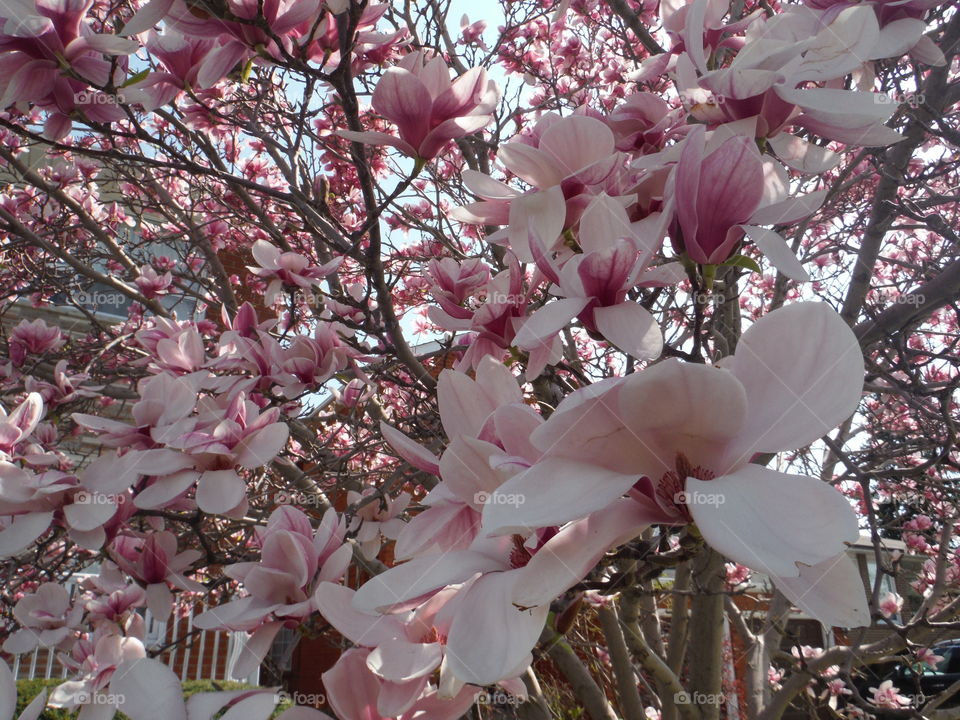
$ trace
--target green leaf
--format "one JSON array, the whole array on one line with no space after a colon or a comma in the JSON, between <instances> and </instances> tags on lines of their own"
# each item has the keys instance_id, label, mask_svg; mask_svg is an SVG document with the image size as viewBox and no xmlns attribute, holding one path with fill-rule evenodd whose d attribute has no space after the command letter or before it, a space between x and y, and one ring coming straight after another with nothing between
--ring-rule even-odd
<instances>
[{"instance_id":1,"label":"green leaf","mask_svg":"<svg viewBox=\"0 0 960 720\"><path fill-rule=\"evenodd\" d=\"M149 73L149 69L146 69L138 73L137 73L126 80L120 87L125 88L130 86L146 78Z\"/></svg>"},{"instance_id":2,"label":"green leaf","mask_svg":"<svg viewBox=\"0 0 960 720\"><path fill-rule=\"evenodd\" d=\"M242 82L245 83L249 80L252 71L254 60L252 56L244 66L241 77Z\"/></svg>"},{"instance_id":3,"label":"green leaf","mask_svg":"<svg viewBox=\"0 0 960 720\"><path fill-rule=\"evenodd\" d=\"M720 265L725 266L731 266L744 268L760 274L762 271L758 263L754 260L743 255L734 255L729 258Z\"/></svg>"}]
</instances>

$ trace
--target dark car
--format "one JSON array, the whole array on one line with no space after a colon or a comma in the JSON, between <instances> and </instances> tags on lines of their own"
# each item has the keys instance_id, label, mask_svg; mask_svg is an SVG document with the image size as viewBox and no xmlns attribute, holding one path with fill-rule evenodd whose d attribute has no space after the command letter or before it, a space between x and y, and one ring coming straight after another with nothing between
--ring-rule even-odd
<instances>
[{"instance_id":1,"label":"dark car","mask_svg":"<svg viewBox=\"0 0 960 720\"><path fill-rule=\"evenodd\" d=\"M873 697L870 688L875 688L888 679L899 690L899 694L912 700L910 707L920 708L960 679L960 639L934 644L931 648L936 655L942 656L942 660L934 667L919 663L912 665L893 663L872 666L863 669L863 676L855 680L855 687L868 702ZM960 706L960 693L955 693L938 706L945 708ZM877 713L877 717L884 717L882 713Z\"/></svg>"}]
</instances>

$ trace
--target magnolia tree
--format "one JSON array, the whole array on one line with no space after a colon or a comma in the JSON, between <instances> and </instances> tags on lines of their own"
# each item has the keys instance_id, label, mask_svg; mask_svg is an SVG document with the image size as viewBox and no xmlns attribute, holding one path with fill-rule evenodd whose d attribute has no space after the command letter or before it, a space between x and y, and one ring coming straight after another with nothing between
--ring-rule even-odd
<instances>
[{"instance_id":1,"label":"magnolia tree","mask_svg":"<svg viewBox=\"0 0 960 720\"><path fill-rule=\"evenodd\" d=\"M11 0L0 7L0 285L3 289L0 444L0 543L5 657L48 648L70 679L33 699L20 718L37 718L47 704L101 720L120 712L134 719L269 718L277 698L274 687L183 696L166 656L174 646L145 646L144 609L161 621L203 602L196 629L246 633L232 676L248 677L283 629L327 638L340 657L322 676L326 704L285 710L285 720L454 720L458 718L779 718L792 706L833 717L919 717L917 687L859 680L877 662L936 667L935 640L960 626L956 451L960 256L957 222L960 13L940 0L732 0L521 0L457 10L447 1L381 3L341 0ZM787 616L798 610L832 628L833 645L784 651ZM876 570L868 587L847 549L864 534L873 539ZM14 717L17 694L11 670L0 662L0 720ZM918 594L913 606L886 589L892 576ZM901 539L906 553L884 553L884 538ZM951 688L924 708L938 714Z\"/></svg>"}]
</instances>

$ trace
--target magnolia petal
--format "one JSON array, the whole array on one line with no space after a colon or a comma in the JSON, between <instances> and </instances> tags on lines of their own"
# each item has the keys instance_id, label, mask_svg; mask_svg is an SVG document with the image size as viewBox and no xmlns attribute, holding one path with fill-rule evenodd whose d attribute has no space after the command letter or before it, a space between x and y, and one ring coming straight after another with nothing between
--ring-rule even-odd
<instances>
[{"instance_id":1,"label":"magnolia petal","mask_svg":"<svg viewBox=\"0 0 960 720\"><path fill-rule=\"evenodd\" d=\"M519 348L528 351L547 343L581 311L589 303L589 298L566 298L546 304L528 317L514 339L514 345Z\"/></svg>"},{"instance_id":2,"label":"magnolia petal","mask_svg":"<svg viewBox=\"0 0 960 720\"><path fill-rule=\"evenodd\" d=\"M465 504L478 505L477 495L487 495L496 490L504 480L503 475L492 468L490 461L491 457L503 454L503 450L491 443L461 435L455 438L446 449L440 461L440 473L444 482L455 496Z\"/></svg>"},{"instance_id":3,"label":"magnolia petal","mask_svg":"<svg viewBox=\"0 0 960 720\"><path fill-rule=\"evenodd\" d=\"M247 436L233 448L238 464L245 468L251 469L259 467L274 459L284 446L289 436L289 428L285 423L277 422L268 425Z\"/></svg>"},{"instance_id":4,"label":"magnolia petal","mask_svg":"<svg viewBox=\"0 0 960 720\"><path fill-rule=\"evenodd\" d=\"M844 496L831 486L815 478L782 473L756 465L748 464L732 473L709 481L687 478L685 491L688 509L707 543L730 559L771 576L798 577L798 563L813 565L842 551L847 543L855 542L859 535L856 513Z\"/></svg>"},{"instance_id":5,"label":"magnolia petal","mask_svg":"<svg viewBox=\"0 0 960 720\"><path fill-rule=\"evenodd\" d=\"M116 56L128 55L136 52L139 47L138 43L128 38L110 34L102 34L96 33L88 36L84 39L89 48L107 55L118 55Z\"/></svg>"},{"instance_id":6,"label":"magnolia petal","mask_svg":"<svg viewBox=\"0 0 960 720\"><path fill-rule=\"evenodd\" d=\"M839 154L827 148L812 144L801 138L782 132L768 139L768 143L781 161L792 169L808 174L821 174L833 169L839 164L842 158Z\"/></svg>"},{"instance_id":7,"label":"magnolia petal","mask_svg":"<svg viewBox=\"0 0 960 720\"><path fill-rule=\"evenodd\" d=\"M408 601L424 596L448 585L463 583L478 573L485 573L503 569L501 562L486 555L472 551L454 551L442 554L421 556L401 565L395 566L367 581L355 594L351 605L358 611L370 613L383 613L402 606Z\"/></svg>"},{"instance_id":8,"label":"magnolia petal","mask_svg":"<svg viewBox=\"0 0 960 720\"><path fill-rule=\"evenodd\" d=\"M285 711L278 716L277 720L333 720L329 715L313 708L304 706L294 706Z\"/></svg>"},{"instance_id":9,"label":"magnolia petal","mask_svg":"<svg viewBox=\"0 0 960 720\"><path fill-rule=\"evenodd\" d=\"M911 50L923 35L927 24L922 20L915 18L901 18L890 22L880 29L879 36L866 56L866 60L875 60L889 58L898 58Z\"/></svg>"},{"instance_id":10,"label":"magnolia petal","mask_svg":"<svg viewBox=\"0 0 960 720\"><path fill-rule=\"evenodd\" d=\"M238 41L232 41L228 41L210 51L201 63L197 75L197 87L204 89L211 88L244 59L248 52L246 47Z\"/></svg>"},{"instance_id":11,"label":"magnolia petal","mask_svg":"<svg viewBox=\"0 0 960 720\"><path fill-rule=\"evenodd\" d=\"M624 494L637 480L638 474L624 474L586 463L563 458L546 458L504 483L486 499L482 515L482 526L488 535L525 534L528 530L560 525L606 507Z\"/></svg>"},{"instance_id":12,"label":"magnolia petal","mask_svg":"<svg viewBox=\"0 0 960 720\"><path fill-rule=\"evenodd\" d=\"M820 208L828 192L824 190L787 198L781 201L760 208L750 217L750 223L757 225L789 225L808 217Z\"/></svg>"},{"instance_id":13,"label":"magnolia petal","mask_svg":"<svg viewBox=\"0 0 960 720\"><path fill-rule=\"evenodd\" d=\"M663 348L663 336L655 319L647 310L635 302L628 301L617 305L594 309L594 317L597 328L604 338L625 352L638 359L652 359L659 356Z\"/></svg>"},{"instance_id":14,"label":"magnolia petal","mask_svg":"<svg viewBox=\"0 0 960 720\"><path fill-rule=\"evenodd\" d=\"M117 501L109 496L97 497L98 502L75 502L69 505L65 505L63 509L66 522L72 528L82 532L94 530L109 521L117 509ZM92 499L89 495L78 493L76 497L85 497Z\"/></svg>"},{"instance_id":15,"label":"magnolia petal","mask_svg":"<svg viewBox=\"0 0 960 720\"><path fill-rule=\"evenodd\" d=\"M233 470L221 470L217 471L207 471L202 474L197 483L196 500L199 507L203 512L211 514L223 514L234 508L243 501L247 487L245 481Z\"/></svg>"},{"instance_id":16,"label":"magnolia petal","mask_svg":"<svg viewBox=\"0 0 960 720\"><path fill-rule=\"evenodd\" d=\"M270 717L277 702L277 697L274 692L260 693L247 697L233 705L219 720L265 720Z\"/></svg>"},{"instance_id":17,"label":"magnolia petal","mask_svg":"<svg viewBox=\"0 0 960 720\"><path fill-rule=\"evenodd\" d=\"M550 126L541 136L539 144L540 150L551 154L565 175L571 175L608 159L615 154L615 141L613 133L607 124L598 119L583 115L573 115L564 118Z\"/></svg>"},{"instance_id":18,"label":"magnolia petal","mask_svg":"<svg viewBox=\"0 0 960 720\"><path fill-rule=\"evenodd\" d=\"M322 673L321 677L329 703L338 718L344 718L370 720L379 720L379 713L375 713L375 705L382 683L366 666L365 661L370 650L362 648L351 648L342 654L334 666L326 672Z\"/></svg>"},{"instance_id":19,"label":"magnolia petal","mask_svg":"<svg viewBox=\"0 0 960 720\"><path fill-rule=\"evenodd\" d=\"M755 452L775 452L803 447L813 442L851 415L859 402L863 380L863 356L853 332L833 309L825 303L801 302L781 308L761 318L743 335L733 359L726 365L744 385L749 409L733 462L746 462Z\"/></svg>"},{"instance_id":20,"label":"magnolia petal","mask_svg":"<svg viewBox=\"0 0 960 720\"><path fill-rule=\"evenodd\" d=\"M621 499L581 520L568 524L539 549L525 566L518 571L524 579L516 584L513 599L514 604L525 607L547 604L585 577L607 551L636 537L652 523L663 519L650 508L628 498Z\"/></svg>"},{"instance_id":21,"label":"magnolia petal","mask_svg":"<svg viewBox=\"0 0 960 720\"><path fill-rule=\"evenodd\" d=\"M622 202L617 198L613 198L602 192L588 205L581 218L578 238L584 253L599 252L611 249L622 238L631 238L639 248L641 239L636 237L635 230L630 222Z\"/></svg>"},{"instance_id":22,"label":"magnolia petal","mask_svg":"<svg viewBox=\"0 0 960 720\"><path fill-rule=\"evenodd\" d=\"M938 67L946 65L946 59L942 51L932 39L924 35L918 41L910 51L910 55L919 61L925 64Z\"/></svg>"},{"instance_id":23,"label":"magnolia petal","mask_svg":"<svg viewBox=\"0 0 960 720\"><path fill-rule=\"evenodd\" d=\"M38 720L46 707L48 689L44 688L41 692L37 694L29 704L24 709L18 717L18 720ZM2 717L2 709L0 709L0 717Z\"/></svg>"},{"instance_id":24,"label":"magnolia petal","mask_svg":"<svg viewBox=\"0 0 960 720\"><path fill-rule=\"evenodd\" d=\"M522 577L513 571L483 575L468 589L459 604L448 635L446 660L450 671L462 681L478 685L491 684L509 676L536 644L549 612L549 605L526 609L518 608L512 601L516 583Z\"/></svg>"},{"instance_id":25,"label":"magnolia petal","mask_svg":"<svg viewBox=\"0 0 960 720\"><path fill-rule=\"evenodd\" d=\"M31 513L15 516L0 533L0 558L4 558L14 556L27 548L48 529L53 517L53 511Z\"/></svg>"},{"instance_id":26,"label":"magnolia petal","mask_svg":"<svg viewBox=\"0 0 960 720\"><path fill-rule=\"evenodd\" d=\"M316 606L325 619L340 633L356 645L375 647L392 639L404 636L405 631L403 625L394 617L364 613L353 608L352 603L355 591L349 588L330 582L320 582L313 596Z\"/></svg>"},{"instance_id":27,"label":"magnolia petal","mask_svg":"<svg viewBox=\"0 0 960 720\"><path fill-rule=\"evenodd\" d=\"M800 282L808 282L811 278L792 250L780 234L768 229L749 225L741 225L747 236L778 271L788 278Z\"/></svg>"},{"instance_id":28,"label":"magnolia petal","mask_svg":"<svg viewBox=\"0 0 960 720\"><path fill-rule=\"evenodd\" d=\"M435 455L420 444L415 442L391 425L380 421L380 431L384 438L397 453L402 458L419 470L435 475L440 475L440 462Z\"/></svg>"},{"instance_id":29,"label":"magnolia petal","mask_svg":"<svg viewBox=\"0 0 960 720\"><path fill-rule=\"evenodd\" d=\"M5 720L12 720L16 709L17 698L18 694L15 679L9 667L4 660L0 659L0 719Z\"/></svg>"},{"instance_id":30,"label":"magnolia petal","mask_svg":"<svg viewBox=\"0 0 960 720\"><path fill-rule=\"evenodd\" d=\"M182 453L171 449L159 448L141 451L135 450L129 451L122 456L111 453L102 456L93 461L80 475L81 484L88 489L101 493L112 494L123 492L134 482L142 476L159 475L169 475L193 466L193 460Z\"/></svg>"},{"instance_id":31,"label":"magnolia petal","mask_svg":"<svg viewBox=\"0 0 960 720\"><path fill-rule=\"evenodd\" d=\"M154 659L142 658L120 663L110 679L110 693L122 699L118 704L118 709L133 720L187 720L186 709L183 698L183 692L179 679L169 667Z\"/></svg>"},{"instance_id":32,"label":"magnolia petal","mask_svg":"<svg viewBox=\"0 0 960 720\"><path fill-rule=\"evenodd\" d=\"M544 250L548 252L554 248L564 228L566 213L566 203L560 186L556 185L542 191L525 194L511 201L508 215L510 247L520 262L533 263L534 257L528 241L532 229L542 241Z\"/></svg>"},{"instance_id":33,"label":"magnolia petal","mask_svg":"<svg viewBox=\"0 0 960 720\"><path fill-rule=\"evenodd\" d=\"M865 590L858 567L845 551L812 566L801 566L799 577L774 577L775 584L792 603L825 625L849 628L869 626L871 621Z\"/></svg>"},{"instance_id":34,"label":"magnolia petal","mask_svg":"<svg viewBox=\"0 0 960 720\"><path fill-rule=\"evenodd\" d=\"M486 356L478 362L476 369L476 385L487 395L493 409L507 404L524 402L523 394L517 381L510 369L505 364L490 356Z\"/></svg>"},{"instance_id":35,"label":"magnolia petal","mask_svg":"<svg viewBox=\"0 0 960 720\"><path fill-rule=\"evenodd\" d=\"M450 140L467 136L481 130L493 120L491 115L472 115L469 116L450 118L431 130L426 136L418 149L418 156L424 158L433 158Z\"/></svg>"},{"instance_id":36,"label":"magnolia petal","mask_svg":"<svg viewBox=\"0 0 960 720\"><path fill-rule=\"evenodd\" d=\"M163 506L181 495L195 483L200 476L199 472L192 470L188 470L161 477L141 492L134 498L133 502L136 507L144 509L155 509Z\"/></svg>"},{"instance_id":37,"label":"magnolia petal","mask_svg":"<svg viewBox=\"0 0 960 720\"><path fill-rule=\"evenodd\" d=\"M562 182L564 175L562 169L557 166L551 156L544 152L520 142L508 142L500 146L497 153L497 158L509 171L537 188L543 189L558 185Z\"/></svg>"},{"instance_id":38,"label":"magnolia petal","mask_svg":"<svg viewBox=\"0 0 960 720\"><path fill-rule=\"evenodd\" d=\"M153 583L147 586L146 591L147 606L155 618L160 621L165 621L169 616L172 610L173 604L173 595L166 583Z\"/></svg>"},{"instance_id":39,"label":"magnolia petal","mask_svg":"<svg viewBox=\"0 0 960 720\"><path fill-rule=\"evenodd\" d=\"M367 658L366 663L370 670L386 680L396 683L403 683L429 675L441 664L443 652L439 643L416 643L397 637L379 643Z\"/></svg>"},{"instance_id":40,"label":"magnolia petal","mask_svg":"<svg viewBox=\"0 0 960 720\"><path fill-rule=\"evenodd\" d=\"M173 0L151 0L146 5L142 6L124 26L122 31L124 35L135 35L151 29L165 17L173 5Z\"/></svg>"},{"instance_id":41,"label":"magnolia petal","mask_svg":"<svg viewBox=\"0 0 960 720\"><path fill-rule=\"evenodd\" d=\"M851 145L867 147L885 147L903 140L905 136L881 123L865 124L849 127L830 122L825 122L817 118L806 115L801 115L796 118L795 124L825 138Z\"/></svg>"},{"instance_id":42,"label":"magnolia petal","mask_svg":"<svg viewBox=\"0 0 960 720\"><path fill-rule=\"evenodd\" d=\"M461 178L468 190L478 197L489 199L511 200L519 195L518 191L499 181L495 180L486 174L467 168L462 171Z\"/></svg>"},{"instance_id":43,"label":"magnolia petal","mask_svg":"<svg viewBox=\"0 0 960 720\"><path fill-rule=\"evenodd\" d=\"M426 687L428 679L425 675L402 683L396 683L388 681L383 682L376 700L376 709L380 716L387 718L396 718L407 712L416 702Z\"/></svg>"},{"instance_id":44,"label":"magnolia petal","mask_svg":"<svg viewBox=\"0 0 960 720\"><path fill-rule=\"evenodd\" d=\"M480 434L484 423L494 408L491 402L475 381L463 373L448 369L441 372L437 385L438 404L444 429L451 440L460 435L476 437Z\"/></svg>"},{"instance_id":45,"label":"magnolia petal","mask_svg":"<svg viewBox=\"0 0 960 720\"><path fill-rule=\"evenodd\" d=\"M323 563L321 570L317 575L317 579L323 581L337 581L341 579L347 571L353 558L353 550L350 544L345 543L335 550Z\"/></svg>"},{"instance_id":46,"label":"magnolia petal","mask_svg":"<svg viewBox=\"0 0 960 720\"><path fill-rule=\"evenodd\" d=\"M411 157L416 157L416 150L410 145L399 138L386 133L375 131L359 131L339 130L334 134L349 140L365 144L393 146L405 154Z\"/></svg>"},{"instance_id":47,"label":"magnolia petal","mask_svg":"<svg viewBox=\"0 0 960 720\"><path fill-rule=\"evenodd\" d=\"M246 640L230 671L230 676L237 680L246 680L262 661L282 626L281 622L270 622L260 627L251 635Z\"/></svg>"}]
</instances>

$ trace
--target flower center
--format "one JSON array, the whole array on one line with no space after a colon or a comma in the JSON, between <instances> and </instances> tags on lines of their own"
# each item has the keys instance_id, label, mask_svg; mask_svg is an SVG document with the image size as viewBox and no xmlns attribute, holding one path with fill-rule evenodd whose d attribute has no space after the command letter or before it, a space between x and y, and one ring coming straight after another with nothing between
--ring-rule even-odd
<instances>
[{"instance_id":1,"label":"flower center","mask_svg":"<svg viewBox=\"0 0 960 720\"><path fill-rule=\"evenodd\" d=\"M688 495L686 491L686 479L692 477L702 481L708 481L715 478L715 473L708 469L693 465L682 453L678 453L675 462L675 469L664 473L655 490L657 500L661 507L679 523L689 523L693 521L688 506Z\"/></svg>"}]
</instances>

